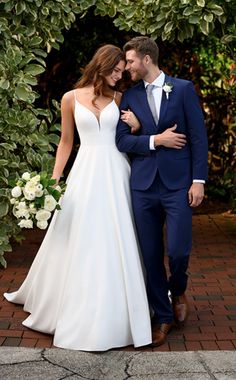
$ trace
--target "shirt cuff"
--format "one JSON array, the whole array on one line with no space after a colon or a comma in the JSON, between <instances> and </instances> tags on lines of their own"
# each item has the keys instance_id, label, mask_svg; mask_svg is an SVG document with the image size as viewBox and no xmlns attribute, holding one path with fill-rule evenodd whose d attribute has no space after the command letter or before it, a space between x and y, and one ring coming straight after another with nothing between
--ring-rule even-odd
<instances>
[{"instance_id":1,"label":"shirt cuff","mask_svg":"<svg viewBox=\"0 0 236 380\"><path fill-rule=\"evenodd\" d=\"M154 139L155 136L153 134L151 137L150 135L149 146L150 150L155 150Z\"/></svg>"},{"instance_id":2,"label":"shirt cuff","mask_svg":"<svg viewBox=\"0 0 236 380\"><path fill-rule=\"evenodd\" d=\"M194 183L200 183L205 184L205 180L198 179L194 179L193 182Z\"/></svg>"}]
</instances>

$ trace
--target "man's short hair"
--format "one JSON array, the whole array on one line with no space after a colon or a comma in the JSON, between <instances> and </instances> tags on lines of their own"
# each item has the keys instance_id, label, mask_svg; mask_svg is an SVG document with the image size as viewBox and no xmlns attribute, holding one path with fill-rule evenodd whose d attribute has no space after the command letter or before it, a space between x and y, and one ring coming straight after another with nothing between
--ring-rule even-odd
<instances>
[{"instance_id":1,"label":"man's short hair","mask_svg":"<svg viewBox=\"0 0 236 380\"><path fill-rule=\"evenodd\" d=\"M159 51L159 49L157 45L154 40L148 37L144 36L139 36L133 38L125 44L123 48L124 52L126 52L130 50L135 50L136 53L143 58L145 55L149 55L152 60L153 64L158 65Z\"/></svg>"}]
</instances>

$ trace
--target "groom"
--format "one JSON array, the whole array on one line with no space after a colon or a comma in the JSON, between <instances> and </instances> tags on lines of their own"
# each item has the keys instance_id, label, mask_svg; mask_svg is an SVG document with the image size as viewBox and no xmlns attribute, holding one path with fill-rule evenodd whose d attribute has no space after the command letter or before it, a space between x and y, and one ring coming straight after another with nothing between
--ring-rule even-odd
<instances>
[{"instance_id":1,"label":"groom","mask_svg":"<svg viewBox=\"0 0 236 380\"><path fill-rule=\"evenodd\" d=\"M150 38L141 36L131 39L124 47L127 62L126 69L130 72L132 80L141 82L125 92L119 109L133 111L142 126L136 134L131 134L129 125L125 122L128 113L120 120L117 128L116 141L119 151L131 154L131 186L133 207L137 230L147 275L147 292L150 305L154 312L153 323L153 346L159 346L165 342L166 337L174 322L185 322L189 312L189 306L185 293L187 286L187 271L192 241L192 208L197 206L201 203L204 196L204 184L207 177L207 137L203 116L193 84L189 81L170 77L160 70L158 66L158 59L159 51L155 42ZM168 279L164 263L164 252L163 231L164 223L166 223L167 249L170 275ZM168 292L170 290L172 302L169 301Z\"/></svg>"}]
</instances>

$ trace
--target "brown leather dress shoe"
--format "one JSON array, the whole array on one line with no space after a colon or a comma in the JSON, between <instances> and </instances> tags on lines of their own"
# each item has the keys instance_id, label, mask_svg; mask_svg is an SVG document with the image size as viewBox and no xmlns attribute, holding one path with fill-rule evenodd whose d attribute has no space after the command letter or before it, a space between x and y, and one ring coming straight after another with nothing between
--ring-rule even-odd
<instances>
[{"instance_id":1,"label":"brown leather dress shoe","mask_svg":"<svg viewBox=\"0 0 236 380\"><path fill-rule=\"evenodd\" d=\"M172 297L172 302L174 317L175 322L178 323L182 323L186 321L190 311L189 304L187 298L185 294L183 294L179 296Z\"/></svg>"},{"instance_id":2,"label":"brown leather dress shoe","mask_svg":"<svg viewBox=\"0 0 236 380\"><path fill-rule=\"evenodd\" d=\"M163 323L162 324L154 326L152 330L152 342L151 346L153 347L157 347L165 343L167 335L170 331L173 325L172 323L169 324Z\"/></svg>"}]
</instances>

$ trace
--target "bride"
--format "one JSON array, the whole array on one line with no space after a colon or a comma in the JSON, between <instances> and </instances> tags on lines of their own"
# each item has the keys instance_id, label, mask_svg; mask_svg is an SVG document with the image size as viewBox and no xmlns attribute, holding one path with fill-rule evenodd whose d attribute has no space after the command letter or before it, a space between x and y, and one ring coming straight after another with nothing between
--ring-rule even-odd
<instances>
[{"instance_id":1,"label":"bride","mask_svg":"<svg viewBox=\"0 0 236 380\"><path fill-rule=\"evenodd\" d=\"M24 305L24 310L30 314L23 322L23 326L46 333L54 334L54 345L63 348L90 351L102 351L117 347L132 345L136 347L151 344L150 317L131 205L129 184L130 166L126 155L119 152L115 144L115 136L116 126L120 116L119 109L121 94L115 90L125 68L125 60L122 52L117 46L105 45L96 52L91 61L86 67L75 89L64 94L61 105L62 126L60 142L57 151L53 177L59 181L72 149L74 132L74 125L78 129L81 145L67 181L67 188L61 203L61 210L55 212L46 235L24 282L16 292L3 294L8 301Z\"/></svg>"}]
</instances>

